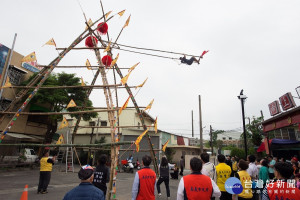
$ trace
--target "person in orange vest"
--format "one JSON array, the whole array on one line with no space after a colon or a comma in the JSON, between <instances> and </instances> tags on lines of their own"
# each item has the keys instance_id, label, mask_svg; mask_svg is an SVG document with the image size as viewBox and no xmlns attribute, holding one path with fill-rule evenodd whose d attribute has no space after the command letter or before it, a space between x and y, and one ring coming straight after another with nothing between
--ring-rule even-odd
<instances>
[{"instance_id":1,"label":"person in orange vest","mask_svg":"<svg viewBox=\"0 0 300 200\"><path fill-rule=\"evenodd\" d=\"M213 197L220 197L221 193L218 187L214 181L208 176L201 174L202 166L202 161L198 158L197 157L193 157L190 161L190 166L192 173L181 178L180 182L178 186L177 196L177 200L210 200L212 196Z\"/></svg>"},{"instance_id":2,"label":"person in orange vest","mask_svg":"<svg viewBox=\"0 0 300 200\"><path fill-rule=\"evenodd\" d=\"M293 174L293 168L291 164L286 162L285 163L279 162L277 162L274 166L274 174L277 180L278 181L272 181L266 184L266 186L263 191L262 198L262 200L282 200L280 199L289 200L299 200L300 198L300 190L296 187L294 179L290 179Z\"/></svg>"},{"instance_id":3,"label":"person in orange vest","mask_svg":"<svg viewBox=\"0 0 300 200\"><path fill-rule=\"evenodd\" d=\"M43 156L40 161L40 174L39 183L38 187L37 194L42 193L40 194L44 194L48 193L47 188L51 178L51 175L52 167L55 161L56 157L54 155L53 159L49 158L49 152L47 151L46 150L43 154Z\"/></svg>"},{"instance_id":4,"label":"person in orange vest","mask_svg":"<svg viewBox=\"0 0 300 200\"><path fill-rule=\"evenodd\" d=\"M156 176L155 172L148 166L150 165L152 160L150 156L146 155L142 157L142 163L145 167L138 171L137 170L134 180L132 188L132 200L155 200L155 190L156 180Z\"/></svg>"}]
</instances>

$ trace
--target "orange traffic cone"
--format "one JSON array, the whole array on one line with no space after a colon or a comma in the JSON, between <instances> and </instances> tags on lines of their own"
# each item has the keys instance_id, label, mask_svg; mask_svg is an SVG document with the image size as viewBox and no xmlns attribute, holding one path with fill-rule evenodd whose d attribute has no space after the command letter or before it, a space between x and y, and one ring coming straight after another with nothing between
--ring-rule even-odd
<instances>
[{"instance_id":1,"label":"orange traffic cone","mask_svg":"<svg viewBox=\"0 0 300 200\"><path fill-rule=\"evenodd\" d=\"M25 187L21 197L20 200L28 200L28 185L25 185Z\"/></svg>"}]
</instances>

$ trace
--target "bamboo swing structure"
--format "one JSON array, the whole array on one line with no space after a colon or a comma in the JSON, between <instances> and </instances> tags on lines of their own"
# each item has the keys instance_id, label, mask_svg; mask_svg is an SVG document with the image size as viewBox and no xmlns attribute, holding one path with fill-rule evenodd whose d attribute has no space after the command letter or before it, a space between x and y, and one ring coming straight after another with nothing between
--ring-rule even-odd
<instances>
[{"instance_id":1,"label":"bamboo swing structure","mask_svg":"<svg viewBox=\"0 0 300 200\"><path fill-rule=\"evenodd\" d=\"M62 50L56 58L48 65L39 65L39 67L43 67L39 73L25 86L9 86L9 88L16 88L20 89L16 95L16 97L6 109L6 110L0 113L1 115L0 122L1 124L6 117L10 117L9 121L1 133L0 138L0 146L13 146L58 147L100 148L101 147L110 146L111 155L110 178L108 189L107 199L116 199L116 170L118 161L119 151L125 151L120 149L120 145L129 144L134 144L131 142L120 142L119 135L119 128L129 128L142 127L145 132L149 126L145 125L144 117L140 109L145 107L139 107L131 90L132 87L128 86L126 82L124 85L116 83L116 73L121 79L124 77L120 69L131 69L129 68L119 68L116 63L112 68L114 79L114 84L109 84L107 77L107 71L101 59L100 49L106 49L107 45L99 35L95 34L95 29L90 28L101 20L107 22L115 16L114 15L106 19L102 3L100 0L103 14L103 16L90 25L86 21L87 29L80 34L67 48L57 48L58 50ZM1 143L5 136L5 135L11 128L20 115L64 115L66 114L78 114L79 116L74 126L70 126L69 128L73 128L72 140L72 144L5 144ZM87 66L58 66L59 63L64 56L72 50L87 50L85 49L93 50L99 65L90 67L97 70L90 85L80 86L42 86L55 68L83 68ZM86 94L84 104L79 109L79 111L69 112L22 112L40 89L66 89L68 88L84 88ZM115 115L119 109L117 88L125 88L128 93L141 122L142 126L119 126L119 114ZM74 139L79 128L110 128L111 139L110 143L96 144L74 144ZM94 112L107 112L108 116L109 126L79 126L83 114ZM94 109L94 107L87 107L87 101L93 89L98 89L96 88L103 89L106 105L106 109L86 110L87 109ZM89 36L96 36L102 47L96 47L97 45L93 38L92 39L95 48L74 47ZM149 145L149 149L140 150L150 152L156 173L158 174L158 167L154 151L159 151L159 149L154 149L152 144L150 135L147 132L146 137ZM33 90L24 103L15 111L15 107L33 88ZM99 75L101 75L103 85L94 85ZM114 106L111 88L114 88L115 97L117 106ZM124 28L123 26L114 44L117 42ZM112 47L107 53L113 58ZM107 37L109 41L109 36L107 32Z\"/></svg>"}]
</instances>

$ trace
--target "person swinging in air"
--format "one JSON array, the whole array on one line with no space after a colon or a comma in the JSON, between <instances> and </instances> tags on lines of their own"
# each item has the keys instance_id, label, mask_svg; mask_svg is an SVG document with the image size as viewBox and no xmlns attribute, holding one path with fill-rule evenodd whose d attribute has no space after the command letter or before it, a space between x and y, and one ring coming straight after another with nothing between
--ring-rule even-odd
<instances>
[{"instance_id":1,"label":"person swinging in air","mask_svg":"<svg viewBox=\"0 0 300 200\"><path fill-rule=\"evenodd\" d=\"M189 59L188 60L184 54L184 56L179 58L182 64L183 63L189 65L191 65L195 62L199 64L200 64L200 59L202 59L203 57L208 51L203 51L203 52L199 58L199 59L195 59L197 58L193 56Z\"/></svg>"}]
</instances>

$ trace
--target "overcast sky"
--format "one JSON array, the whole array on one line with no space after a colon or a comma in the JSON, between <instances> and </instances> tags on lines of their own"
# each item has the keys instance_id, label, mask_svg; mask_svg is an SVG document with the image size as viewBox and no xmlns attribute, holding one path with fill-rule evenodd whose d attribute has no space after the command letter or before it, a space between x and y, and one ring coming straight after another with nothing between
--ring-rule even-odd
<instances>
[{"instance_id":1,"label":"overcast sky","mask_svg":"<svg viewBox=\"0 0 300 200\"><path fill-rule=\"evenodd\" d=\"M201 95L203 126L206 135L211 124L214 129L230 130L242 128L241 102L237 98L242 88L248 98L245 104L246 117L259 116L262 109L265 119L270 118L268 104L290 91L294 97L298 95L294 89L300 85L299 77L300 29L300 1L296 0L283 1L275 0L254 0L250 1L238 0L212 0L208 1L200 0L195 1L163 0L142 1L138 0L102 0L106 12L112 10L114 14L126 8L126 13L122 17L116 16L108 22L110 38L115 40L130 13L131 19L129 26L125 28L118 41L121 44L198 55L204 50L209 50L200 65L194 64L190 66L182 64L177 60L155 57L113 50L114 55L121 53L118 62L119 67L130 67L140 61L139 66L132 72L127 84L134 86L143 82L145 78L149 77L147 83L140 91L136 97L139 106L145 106L154 98L154 104L149 114L154 117L158 116L158 128L170 132L186 136L191 136L191 111L194 110L194 117L195 135L199 135L199 111L198 95ZM10 48L12 44L14 33L18 33L15 50L25 56L35 50L39 64L48 64L58 55L53 46L41 46L53 37L59 47L67 47L85 29L84 18L77 0L46 0L42 1L34 0L13 0L7 1L1 0L0 37L0 42ZM88 57L93 66L97 64L93 51L86 50L71 52L61 61L60 65L83 65ZM102 16L100 0L80 0L81 4L86 16L94 21ZM92 72L85 69L64 69L65 72L76 74L90 84L93 76ZM91 96L94 106L105 106L105 99L102 90L94 90ZM119 101L123 104L128 96L123 88L119 93ZM158 53L162 55L177 58L181 55ZM112 83L112 73L108 72L109 82ZM299 99L295 98L296 105L300 104ZM83 41L77 47L84 47ZM123 75L127 74L127 70L123 70ZM96 84L102 84L100 78ZM60 72L57 68L54 72Z\"/></svg>"}]
</instances>

